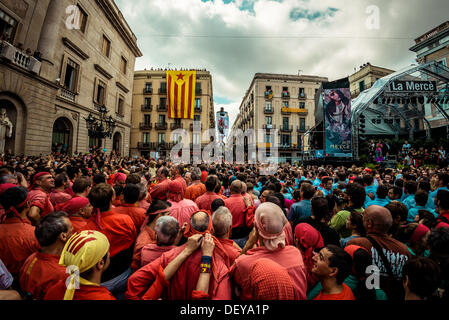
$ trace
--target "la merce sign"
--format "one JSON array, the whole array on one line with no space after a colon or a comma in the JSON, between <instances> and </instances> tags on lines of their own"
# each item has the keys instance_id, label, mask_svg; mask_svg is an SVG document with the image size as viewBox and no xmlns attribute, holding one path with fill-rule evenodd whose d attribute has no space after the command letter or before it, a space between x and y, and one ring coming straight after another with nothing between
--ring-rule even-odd
<instances>
[{"instance_id":1,"label":"la merce sign","mask_svg":"<svg viewBox=\"0 0 449 320\"><path fill-rule=\"evenodd\" d=\"M393 81L390 85L390 91L393 92L436 92L437 90L436 82L434 81L419 81L412 80L408 81Z\"/></svg>"}]
</instances>

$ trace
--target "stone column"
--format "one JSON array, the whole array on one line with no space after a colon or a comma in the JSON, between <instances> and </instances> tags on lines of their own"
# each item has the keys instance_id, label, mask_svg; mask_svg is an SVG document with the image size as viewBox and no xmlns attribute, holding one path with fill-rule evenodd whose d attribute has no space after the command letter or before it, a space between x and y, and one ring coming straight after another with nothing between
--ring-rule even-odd
<instances>
[{"instance_id":1,"label":"stone column","mask_svg":"<svg viewBox=\"0 0 449 320\"><path fill-rule=\"evenodd\" d=\"M51 0L49 5L40 37L38 45L38 50L41 54L42 61L41 76L53 82L57 79L52 79L56 73L53 73L54 59L54 55L55 49L60 41L59 35L60 27L62 26L61 21L65 15L65 8L66 0Z\"/></svg>"}]
</instances>

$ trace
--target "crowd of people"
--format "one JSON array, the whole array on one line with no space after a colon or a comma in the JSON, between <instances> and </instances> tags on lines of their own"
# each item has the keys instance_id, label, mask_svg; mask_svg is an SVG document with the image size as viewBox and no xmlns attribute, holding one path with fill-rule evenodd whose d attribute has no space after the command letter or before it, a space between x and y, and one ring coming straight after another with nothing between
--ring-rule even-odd
<instances>
[{"instance_id":1,"label":"crowd of people","mask_svg":"<svg viewBox=\"0 0 449 320\"><path fill-rule=\"evenodd\" d=\"M444 167L409 166L403 169L371 169L362 167L302 166L280 164L275 174L268 176L260 174L261 167L257 165L216 164L182 165L160 160L107 156L99 150L88 155L8 156L0 158L0 300L252 300L448 300L449 265L449 171Z\"/></svg>"},{"instance_id":2,"label":"crowd of people","mask_svg":"<svg viewBox=\"0 0 449 320\"><path fill-rule=\"evenodd\" d=\"M424 165L429 165L448 166L448 159L446 151L443 146L428 148L421 146L413 146L407 141L404 142L401 148L394 151L387 141L378 140L378 141L371 140L369 143L369 151L368 158L374 163L382 163L389 160L390 158L394 158L399 163L405 166L412 166L416 167Z\"/></svg>"}]
</instances>

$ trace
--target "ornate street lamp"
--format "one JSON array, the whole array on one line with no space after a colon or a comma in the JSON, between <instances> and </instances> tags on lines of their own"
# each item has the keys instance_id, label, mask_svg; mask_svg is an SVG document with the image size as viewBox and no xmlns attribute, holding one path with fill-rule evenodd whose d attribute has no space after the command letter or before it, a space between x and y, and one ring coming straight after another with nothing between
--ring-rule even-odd
<instances>
[{"instance_id":1,"label":"ornate street lamp","mask_svg":"<svg viewBox=\"0 0 449 320\"><path fill-rule=\"evenodd\" d=\"M100 119L95 118L90 112L87 118L83 118L86 120L86 126L88 130L88 136L92 138L96 138L100 139L102 145L102 139L108 138L111 139L116 126L116 123L112 117L112 116L107 117L108 109L103 105L97 108L100 113Z\"/></svg>"}]
</instances>

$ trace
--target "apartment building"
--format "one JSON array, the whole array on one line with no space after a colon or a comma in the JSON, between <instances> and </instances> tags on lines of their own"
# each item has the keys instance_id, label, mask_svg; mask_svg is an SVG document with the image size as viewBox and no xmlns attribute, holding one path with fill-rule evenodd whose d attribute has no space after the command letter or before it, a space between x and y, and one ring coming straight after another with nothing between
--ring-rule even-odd
<instances>
[{"instance_id":1,"label":"apartment building","mask_svg":"<svg viewBox=\"0 0 449 320\"><path fill-rule=\"evenodd\" d=\"M372 65L368 62L360 66L359 70L354 72L353 74L349 76L351 98L354 99L362 92L372 87L377 80L395 72L394 70Z\"/></svg>"},{"instance_id":2,"label":"apartment building","mask_svg":"<svg viewBox=\"0 0 449 320\"><path fill-rule=\"evenodd\" d=\"M256 141L258 147L265 146L270 156L269 148L273 145L271 130L278 130L278 136L274 137L278 145L280 162L293 161L299 158L304 146L309 141L304 139L304 134L315 125L315 94L320 87L322 82L328 82L327 78L323 77L306 75L295 75L260 73L256 73L242 101L237 118L232 129L234 133L239 129L243 131L250 129L256 130L260 129L267 130L263 141Z\"/></svg>"},{"instance_id":3,"label":"apartment building","mask_svg":"<svg viewBox=\"0 0 449 320\"><path fill-rule=\"evenodd\" d=\"M189 133L190 147L191 153L194 145L200 144L203 147L211 141L203 137L202 132L208 129L215 128L215 116L213 98L212 77L209 71L205 70L197 70L195 92L194 119L170 119L168 113L166 69L149 70L136 71L134 77L134 85L132 109L131 152L131 156L150 156L160 158L167 158L173 146L182 140L181 135L171 133L178 129L184 129ZM194 122L201 122L201 132L194 132Z\"/></svg>"}]
</instances>

